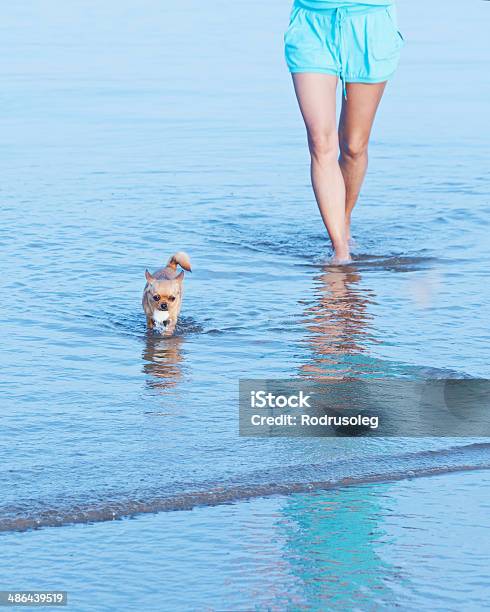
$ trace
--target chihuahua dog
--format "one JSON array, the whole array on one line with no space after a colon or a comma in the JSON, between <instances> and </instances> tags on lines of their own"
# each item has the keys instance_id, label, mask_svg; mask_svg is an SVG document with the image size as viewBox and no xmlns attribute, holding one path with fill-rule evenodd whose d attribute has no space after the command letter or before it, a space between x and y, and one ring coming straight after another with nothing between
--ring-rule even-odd
<instances>
[{"instance_id":1,"label":"chihuahua dog","mask_svg":"<svg viewBox=\"0 0 490 612\"><path fill-rule=\"evenodd\" d=\"M151 274L148 270L145 271L146 283L142 299L142 305L146 316L148 329L153 329L155 325L164 328L164 335L170 336L174 333L181 307L183 292L184 270L191 271L190 259L186 253L178 252L169 259L167 266ZM184 269L177 275L177 265Z\"/></svg>"}]
</instances>

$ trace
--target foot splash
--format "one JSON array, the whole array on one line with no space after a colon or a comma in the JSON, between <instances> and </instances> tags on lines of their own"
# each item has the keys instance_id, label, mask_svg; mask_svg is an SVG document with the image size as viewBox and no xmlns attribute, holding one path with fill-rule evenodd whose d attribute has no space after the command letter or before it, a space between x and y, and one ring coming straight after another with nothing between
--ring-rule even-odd
<instances>
[{"instance_id":1,"label":"foot splash","mask_svg":"<svg viewBox=\"0 0 490 612\"><path fill-rule=\"evenodd\" d=\"M335 265L348 265L352 263L352 259L350 256L346 257L339 257L335 255L334 254L330 260L330 264Z\"/></svg>"}]
</instances>

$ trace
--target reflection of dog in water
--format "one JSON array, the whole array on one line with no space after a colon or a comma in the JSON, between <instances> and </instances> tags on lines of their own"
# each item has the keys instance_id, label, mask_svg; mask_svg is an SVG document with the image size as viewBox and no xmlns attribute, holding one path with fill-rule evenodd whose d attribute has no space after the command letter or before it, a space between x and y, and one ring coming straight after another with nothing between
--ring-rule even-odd
<instances>
[{"instance_id":1,"label":"reflection of dog in water","mask_svg":"<svg viewBox=\"0 0 490 612\"><path fill-rule=\"evenodd\" d=\"M150 387L163 390L175 387L182 378L182 364L183 358L181 352L181 346L184 341L183 336L176 336L169 338L165 338L148 332L146 336L146 341L143 353L144 371L149 376L147 382Z\"/></svg>"},{"instance_id":2,"label":"reflection of dog in water","mask_svg":"<svg viewBox=\"0 0 490 612\"><path fill-rule=\"evenodd\" d=\"M167 266L151 274L147 269L145 275L147 282L143 293L142 304L146 316L148 329L152 329L155 325L163 328L164 335L169 336L174 333L181 307L183 292L184 270L191 271L190 259L186 253L178 252L169 259ZM184 269L177 275L177 265Z\"/></svg>"}]
</instances>

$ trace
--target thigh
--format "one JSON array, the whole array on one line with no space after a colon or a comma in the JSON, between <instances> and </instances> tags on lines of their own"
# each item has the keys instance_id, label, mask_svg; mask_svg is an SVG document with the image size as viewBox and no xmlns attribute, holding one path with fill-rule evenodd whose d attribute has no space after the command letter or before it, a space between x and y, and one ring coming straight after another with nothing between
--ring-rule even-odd
<instances>
[{"instance_id":1,"label":"thigh","mask_svg":"<svg viewBox=\"0 0 490 612\"><path fill-rule=\"evenodd\" d=\"M341 142L354 143L361 145L367 145L378 107L385 89L386 82L381 83L346 83L347 98L343 98L339 127L340 138Z\"/></svg>"},{"instance_id":2,"label":"thigh","mask_svg":"<svg viewBox=\"0 0 490 612\"><path fill-rule=\"evenodd\" d=\"M292 75L297 99L307 130L309 137L314 137L320 135L325 136L332 133L336 135L336 91L338 78L336 76L320 73L295 73Z\"/></svg>"}]
</instances>

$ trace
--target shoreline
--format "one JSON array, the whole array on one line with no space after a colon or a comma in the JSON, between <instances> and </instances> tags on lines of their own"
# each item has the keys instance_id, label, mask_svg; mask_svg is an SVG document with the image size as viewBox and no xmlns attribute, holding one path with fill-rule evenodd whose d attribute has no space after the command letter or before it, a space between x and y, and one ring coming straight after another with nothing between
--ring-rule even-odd
<instances>
[{"instance_id":1,"label":"shoreline","mask_svg":"<svg viewBox=\"0 0 490 612\"><path fill-rule=\"evenodd\" d=\"M490 475L488 471L446 474L387 483L375 483L341 489L262 498L181 512L171 512L140 516L136 519L86 525L72 525L63 530L43 529L22 534L2 534L2 551L10 585L67 590L69 609L88 611L133 609L190 611L199 609L214 610L350 610L375 606L379 609L433 609L436 602L445 609L482 609L490 594L487 578L487 515Z\"/></svg>"},{"instance_id":2,"label":"shoreline","mask_svg":"<svg viewBox=\"0 0 490 612\"><path fill-rule=\"evenodd\" d=\"M216 484L207 490L186 491L176 495L150 498L146 501L134 500L107 502L98 506L77 504L75 508L45 510L30 517L0 518L0 533L13 532L23 532L52 527L61 527L78 524L91 524L135 518L141 515L193 510L199 508L212 507L270 497L322 491L326 491L365 485L387 483L454 473L481 471L490 470L490 443L474 443L469 445L455 446L448 449L430 450L398 455L371 457L365 461L384 463L385 471L373 472L358 470L357 474L332 479L301 481L240 484L232 481ZM326 470L329 466L304 466L311 475L314 470ZM395 466L397 462L405 463L404 467L390 470L390 466ZM437 465L437 460L445 459L449 464ZM301 469L296 468L296 479L301 473ZM467 463L471 458L475 463Z\"/></svg>"}]
</instances>

